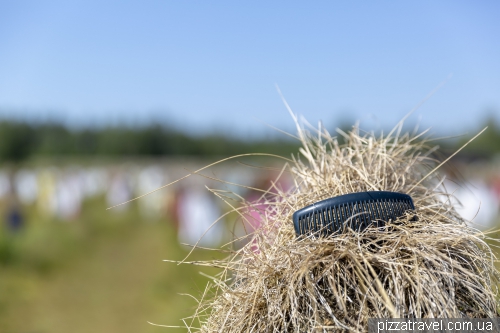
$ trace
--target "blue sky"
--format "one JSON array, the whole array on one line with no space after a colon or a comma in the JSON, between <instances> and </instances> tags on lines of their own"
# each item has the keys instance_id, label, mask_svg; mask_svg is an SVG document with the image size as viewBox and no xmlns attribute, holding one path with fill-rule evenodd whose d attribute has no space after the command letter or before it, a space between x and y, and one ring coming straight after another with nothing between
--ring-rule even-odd
<instances>
[{"instance_id":1,"label":"blue sky","mask_svg":"<svg viewBox=\"0 0 500 333\"><path fill-rule=\"evenodd\" d=\"M73 125L89 125L115 123L142 123L149 120L162 121L196 133L214 131L246 136L274 132L262 123L293 131L293 124L276 90L277 83L293 110L314 124L320 120L332 128L341 121L360 120L364 128L377 129L391 127L452 72L452 78L410 118L409 123L420 121L421 127L432 127L436 133L457 134L476 130L488 114L500 117L500 2L490 1L185 1L0 1L0 116L33 119L59 118Z\"/></svg>"}]
</instances>

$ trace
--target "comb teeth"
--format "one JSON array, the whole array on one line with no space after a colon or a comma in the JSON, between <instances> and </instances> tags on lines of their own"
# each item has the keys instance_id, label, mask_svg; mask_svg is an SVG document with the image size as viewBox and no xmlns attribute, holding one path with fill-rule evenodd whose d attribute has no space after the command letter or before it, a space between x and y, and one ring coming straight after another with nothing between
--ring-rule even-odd
<instances>
[{"instance_id":1,"label":"comb teeth","mask_svg":"<svg viewBox=\"0 0 500 333\"><path fill-rule=\"evenodd\" d=\"M404 215L406 211L415 209L412 199L409 195L395 192L379 191L353 193L324 200L296 211L293 215L294 226L297 236L309 234L318 234L323 236L327 236L337 232L342 232L344 228L349 227L354 230L362 231L370 225L383 226L387 221L396 219Z\"/></svg>"}]
</instances>

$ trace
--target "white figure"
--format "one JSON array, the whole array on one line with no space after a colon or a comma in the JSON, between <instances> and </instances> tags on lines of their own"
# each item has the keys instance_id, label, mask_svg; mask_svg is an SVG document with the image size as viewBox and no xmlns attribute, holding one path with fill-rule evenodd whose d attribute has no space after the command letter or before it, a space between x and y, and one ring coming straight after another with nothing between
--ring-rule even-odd
<instances>
[{"instance_id":1,"label":"white figure","mask_svg":"<svg viewBox=\"0 0 500 333\"><path fill-rule=\"evenodd\" d=\"M483 230L494 228L496 223L497 213L499 208L498 203L495 199L495 195L492 189L488 188L484 182L480 180L473 180L464 184L457 184L450 181L445 181L445 186L448 193L453 194L454 197L452 201L458 213L473 227Z\"/></svg>"},{"instance_id":2,"label":"white figure","mask_svg":"<svg viewBox=\"0 0 500 333\"><path fill-rule=\"evenodd\" d=\"M85 198L90 198L102 194L105 190L107 186L108 181L106 172L104 169L97 167L90 167L92 168L85 169L81 171L81 175L83 183L83 194Z\"/></svg>"},{"instance_id":3,"label":"white figure","mask_svg":"<svg viewBox=\"0 0 500 333\"><path fill-rule=\"evenodd\" d=\"M80 214L83 197L83 183L78 170L67 170L62 174L61 174L57 182L56 190L57 206L57 216L64 221L68 221L76 218Z\"/></svg>"},{"instance_id":4,"label":"white figure","mask_svg":"<svg viewBox=\"0 0 500 333\"><path fill-rule=\"evenodd\" d=\"M138 191L136 194L139 196L153 191L166 184L166 178L161 169L157 166L150 166L140 171L138 178ZM164 188L148 195L138 200L139 208L142 215L146 217L153 218L158 217L163 210L166 199L166 193L171 190L168 188Z\"/></svg>"},{"instance_id":5,"label":"white figure","mask_svg":"<svg viewBox=\"0 0 500 333\"><path fill-rule=\"evenodd\" d=\"M18 197L21 203L25 205L29 205L35 202L37 198L38 192L38 187L36 174L31 170L23 169L18 171L15 175L14 180L14 187Z\"/></svg>"},{"instance_id":6,"label":"white figure","mask_svg":"<svg viewBox=\"0 0 500 333\"><path fill-rule=\"evenodd\" d=\"M188 187L181 192L178 203L179 227L179 242L187 244L194 245L199 241L198 245L205 247L214 247L220 244L223 238L224 229L222 226L222 220L212 225L220 216L220 212L210 193L205 189L197 187Z\"/></svg>"},{"instance_id":7,"label":"white figure","mask_svg":"<svg viewBox=\"0 0 500 333\"><path fill-rule=\"evenodd\" d=\"M107 199L108 207L116 206L125 202L132 198L132 193L131 188L125 173L117 173L111 181L107 194ZM121 205L112 209L112 211L124 211L128 205Z\"/></svg>"}]
</instances>

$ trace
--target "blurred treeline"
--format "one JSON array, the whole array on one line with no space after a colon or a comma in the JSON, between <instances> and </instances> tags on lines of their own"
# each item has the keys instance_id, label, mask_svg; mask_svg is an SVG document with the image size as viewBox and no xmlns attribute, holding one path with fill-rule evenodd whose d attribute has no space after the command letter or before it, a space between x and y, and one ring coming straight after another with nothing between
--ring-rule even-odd
<instances>
[{"instance_id":1,"label":"blurred treeline","mask_svg":"<svg viewBox=\"0 0 500 333\"><path fill-rule=\"evenodd\" d=\"M155 124L140 127L118 126L98 128L71 129L57 122L32 124L27 122L2 120L0 124L0 161L22 161L32 157L57 156L105 156L109 157L126 155L131 156L196 156L200 157L209 156L234 155L245 153L274 153L282 155L287 155L297 151L298 143L288 139L256 139L246 140L215 134L209 134L202 136L189 135L179 130Z\"/></svg>"},{"instance_id":2,"label":"blurred treeline","mask_svg":"<svg viewBox=\"0 0 500 333\"><path fill-rule=\"evenodd\" d=\"M471 155L475 155L478 157L486 157L494 155L500 154L500 128L497 124L493 118L489 118L481 127L481 129L487 126L487 128L481 135L471 142L468 146L464 148L464 151ZM451 147L457 146L461 146L471 139L475 135L480 132L478 130L470 132L468 135L461 137L457 142L450 142Z\"/></svg>"},{"instance_id":3,"label":"blurred treeline","mask_svg":"<svg viewBox=\"0 0 500 333\"><path fill-rule=\"evenodd\" d=\"M287 156L298 151L299 143L286 137L280 138L250 139L246 140L217 134L207 134L203 136L194 136L180 130L156 124L139 127L119 126L96 128L70 129L66 126L58 122L42 123L31 123L19 121L3 120L0 124L0 161L10 161L19 162L34 157L67 156L104 156L108 157L119 156L195 156L199 157L212 156L228 156L247 153L270 153ZM487 130L467 147L464 152L484 157L491 156L500 153L500 127L492 120L487 120L483 127L488 126ZM440 143L448 151L452 151L464 144L475 134L472 130L469 135L464 135L458 139L450 140Z\"/></svg>"}]
</instances>

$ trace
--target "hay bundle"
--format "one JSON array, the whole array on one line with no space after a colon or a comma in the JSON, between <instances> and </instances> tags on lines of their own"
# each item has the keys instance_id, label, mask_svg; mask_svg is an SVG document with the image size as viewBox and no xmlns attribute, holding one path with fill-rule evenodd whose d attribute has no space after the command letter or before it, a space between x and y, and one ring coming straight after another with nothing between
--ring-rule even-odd
<instances>
[{"instance_id":1,"label":"hay bundle","mask_svg":"<svg viewBox=\"0 0 500 333\"><path fill-rule=\"evenodd\" d=\"M254 233L255 241L233 254L226 261L210 263L224 269L204 295L192 320L199 320L202 332L300 332L367 331L367 318L426 318L497 317L496 283L498 274L494 266L494 256L482 233L466 225L446 198L450 195L443 191L441 180L435 171L436 161L429 156L432 150L422 138L408 134L400 135L402 123L388 135L361 134L356 125L349 133L339 132L344 138L344 144L321 128L312 134L299 125L298 132L303 146L289 167L295 182L293 191L283 192L276 187L277 194L268 193L266 211L262 213L266 223ZM410 212L395 221L388 221L383 230L371 227L360 232L349 229L343 233L321 238L311 236L298 239L293 228L292 215L296 210L323 199L355 192L380 190L400 192L410 194L415 202L417 222Z\"/></svg>"}]
</instances>

